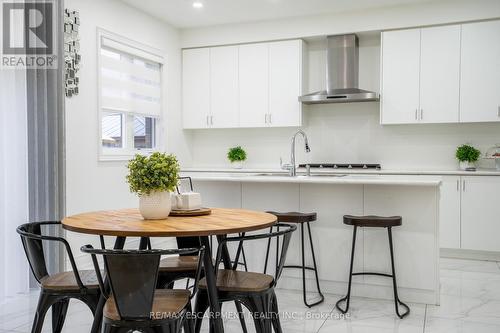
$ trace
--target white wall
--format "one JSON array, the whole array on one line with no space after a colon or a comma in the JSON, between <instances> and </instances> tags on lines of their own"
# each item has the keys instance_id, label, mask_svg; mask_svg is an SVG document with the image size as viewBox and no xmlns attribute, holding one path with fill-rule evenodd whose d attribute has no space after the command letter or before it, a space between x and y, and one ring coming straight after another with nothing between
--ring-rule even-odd
<instances>
[{"instance_id":1,"label":"white wall","mask_svg":"<svg viewBox=\"0 0 500 333\"><path fill-rule=\"evenodd\" d=\"M81 22L80 30L82 63L80 74L80 95L66 99L66 171L67 175L66 190L67 204L66 209L68 215L88 211L129 207L137 206L137 198L131 194L125 181L126 169L126 162L98 162L98 145L97 74L97 27L103 28L114 33L156 48L164 51L166 71L164 94L164 107L166 146L167 151L175 153L183 164L190 162L187 139L181 129L180 98L181 57L178 31L167 24L115 0L66 0L66 8L79 11ZM78 248L91 240L96 241L96 237L85 237L68 231L68 236L74 248L74 253L81 256Z\"/></svg>"},{"instance_id":2,"label":"white wall","mask_svg":"<svg viewBox=\"0 0 500 333\"><path fill-rule=\"evenodd\" d=\"M283 19L278 20L249 23L221 25L217 26L186 29L182 30L182 48L214 45L218 45L282 39L298 38L367 31L376 31L409 27L450 23L495 18L500 17L500 0L446 0L444 1L423 1L419 3L358 11Z\"/></svg>"},{"instance_id":3,"label":"white wall","mask_svg":"<svg viewBox=\"0 0 500 333\"><path fill-rule=\"evenodd\" d=\"M500 123L480 124L399 125L381 126L379 119L379 102L366 102L364 103L313 105L307 105L304 109L304 129L309 136L311 153L305 155L300 142L297 147L298 153L298 162L379 163L386 169L402 168L445 169L453 169L457 167L454 155L456 147L463 143L472 143L484 151L496 143L500 143ZM290 154L290 138L297 128L284 128L280 129L267 128L263 129L209 130L193 131L192 143L193 167L225 167L229 165L225 156L228 148L235 145L241 145L249 152L246 167L279 167L279 157L288 162ZM378 35L367 34L360 37L360 88L379 92L380 39ZM323 89L325 85L326 45L321 42L308 43L308 85L311 92ZM485 161L483 166L493 167L492 161Z\"/></svg>"},{"instance_id":4,"label":"white wall","mask_svg":"<svg viewBox=\"0 0 500 333\"><path fill-rule=\"evenodd\" d=\"M385 169L400 169L404 168L442 170L456 169L458 165L454 157L455 148L462 143L472 143L484 152L495 143L500 143L500 124L464 124L379 126L379 118L378 103L329 105L309 107L306 115L309 124L303 127L309 137L311 153L303 154L301 138L297 145L297 163L311 162L362 163L381 163ZM193 138L193 167L229 167L225 155L228 148L235 145L242 145L247 151L249 157L245 167L279 168L279 157L283 157L283 162L288 162L290 145L289 139L296 129L242 129L240 130L208 130L198 131ZM492 161L483 161L481 166L494 168Z\"/></svg>"}]
</instances>

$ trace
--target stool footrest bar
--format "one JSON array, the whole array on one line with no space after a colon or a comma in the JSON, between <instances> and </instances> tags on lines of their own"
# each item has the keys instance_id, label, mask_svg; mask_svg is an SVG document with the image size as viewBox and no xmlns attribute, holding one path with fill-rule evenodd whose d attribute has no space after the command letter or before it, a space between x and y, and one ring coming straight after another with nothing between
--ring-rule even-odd
<instances>
[{"instance_id":1,"label":"stool footrest bar","mask_svg":"<svg viewBox=\"0 0 500 333\"><path fill-rule=\"evenodd\" d=\"M356 273L352 273L352 275L372 275L386 277L393 277L393 275L384 273L368 272L358 272Z\"/></svg>"},{"instance_id":2,"label":"stool footrest bar","mask_svg":"<svg viewBox=\"0 0 500 333\"><path fill-rule=\"evenodd\" d=\"M299 265L287 265L283 266L284 270L285 268L292 269L303 269L303 267ZM315 268L311 267L304 267L304 269L309 270L315 271Z\"/></svg>"}]
</instances>

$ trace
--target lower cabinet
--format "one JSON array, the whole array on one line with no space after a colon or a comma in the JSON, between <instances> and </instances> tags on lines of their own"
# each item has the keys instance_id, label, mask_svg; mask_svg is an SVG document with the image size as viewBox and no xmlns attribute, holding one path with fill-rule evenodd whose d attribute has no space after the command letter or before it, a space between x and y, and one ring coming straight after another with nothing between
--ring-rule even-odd
<instances>
[{"instance_id":1,"label":"lower cabinet","mask_svg":"<svg viewBox=\"0 0 500 333\"><path fill-rule=\"evenodd\" d=\"M440 207L440 247L442 248L500 252L500 215L498 207L500 207L500 177L496 176L442 176Z\"/></svg>"},{"instance_id":2,"label":"lower cabinet","mask_svg":"<svg viewBox=\"0 0 500 333\"><path fill-rule=\"evenodd\" d=\"M442 179L440 202L440 248L447 248L456 249L460 248L460 223L461 215L460 217L461 181L461 176L444 176Z\"/></svg>"},{"instance_id":3,"label":"lower cabinet","mask_svg":"<svg viewBox=\"0 0 500 333\"><path fill-rule=\"evenodd\" d=\"M490 176L463 176L462 179L462 191L461 195L462 199L461 206L461 249L489 251L500 251L500 177Z\"/></svg>"}]
</instances>

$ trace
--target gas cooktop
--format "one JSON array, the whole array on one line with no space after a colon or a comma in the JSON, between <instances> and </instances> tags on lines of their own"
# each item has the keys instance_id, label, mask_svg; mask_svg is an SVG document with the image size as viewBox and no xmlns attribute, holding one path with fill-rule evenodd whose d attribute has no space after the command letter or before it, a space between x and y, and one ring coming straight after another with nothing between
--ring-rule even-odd
<instances>
[{"instance_id":1,"label":"gas cooktop","mask_svg":"<svg viewBox=\"0 0 500 333\"><path fill-rule=\"evenodd\" d=\"M342 169L371 169L380 170L382 165L378 164L361 164L355 163L357 164L339 163L312 163L308 165L312 168L321 168ZM300 164L299 167L304 168L306 167L306 164Z\"/></svg>"}]
</instances>

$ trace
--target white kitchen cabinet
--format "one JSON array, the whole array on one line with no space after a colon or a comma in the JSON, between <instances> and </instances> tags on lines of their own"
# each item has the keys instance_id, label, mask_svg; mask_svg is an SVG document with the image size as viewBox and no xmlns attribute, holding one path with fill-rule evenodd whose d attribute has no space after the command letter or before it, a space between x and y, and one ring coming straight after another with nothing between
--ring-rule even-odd
<instances>
[{"instance_id":1,"label":"white kitchen cabinet","mask_svg":"<svg viewBox=\"0 0 500 333\"><path fill-rule=\"evenodd\" d=\"M461 122L483 122L500 121L500 21L483 22L462 24L461 67L460 110L460 118Z\"/></svg>"},{"instance_id":2,"label":"white kitchen cabinet","mask_svg":"<svg viewBox=\"0 0 500 333\"><path fill-rule=\"evenodd\" d=\"M302 126L302 104L298 99L302 94L302 60L303 44L302 40L293 40L289 41L274 42L269 44L269 112L268 125L275 127L298 126Z\"/></svg>"},{"instance_id":3,"label":"white kitchen cabinet","mask_svg":"<svg viewBox=\"0 0 500 333\"><path fill-rule=\"evenodd\" d=\"M460 249L460 225L461 183L461 178L458 176L443 176L440 191L440 248Z\"/></svg>"},{"instance_id":4,"label":"white kitchen cabinet","mask_svg":"<svg viewBox=\"0 0 500 333\"><path fill-rule=\"evenodd\" d=\"M239 81L238 74L239 68L238 61L238 46L226 46L210 48L210 105L209 126L215 128L231 128L238 127L239 123L239 101L238 97L239 89Z\"/></svg>"},{"instance_id":5,"label":"white kitchen cabinet","mask_svg":"<svg viewBox=\"0 0 500 333\"><path fill-rule=\"evenodd\" d=\"M382 83L381 124L443 123L455 123L459 121L460 34L460 24L447 26L384 32L382 44Z\"/></svg>"},{"instance_id":6,"label":"white kitchen cabinet","mask_svg":"<svg viewBox=\"0 0 500 333\"><path fill-rule=\"evenodd\" d=\"M288 41L184 50L183 55L183 107L184 129L207 128L270 127L302 126L302 105L297 98L302 95L302 66L304 46L301 39Z\"/></svg>"},{"instance_id":7,"label":"white kitchen cabinet","mask_svg":"<svg viewBox=\"0 0 500 333\"><path fill-rule=\"evenodd\" d=\"M421 29L420 72L420 98L419 121L422 123L457 123L459 119L460 50L460 25L450 25L437 27L425 28Z\"/></svg>"},{"instance_id":8,"label":"white kitchen cabinet","mask_svg":"<svg viewBox=\"0 0 500 333\"><path fill-rule=\"evenodd\" d=\"M381 114L381 124L405 124L418 122L419 102L419 75L420 53L420 29L404 30L382 32L382 51Z\"/></svg>"},{"instance_id":9,"label":"white kitchen cabinet","mask_svg":"<svg viewBox=\"0 0 500 333\"><path fill-rule=\"evenodd\" d=\"M239 48L239 115L241 127L262 127L267 126L269 115L269 46L268 43L241 45Z\"/></svg>"},{"instance_id":10,"label":"white kitchen cabinet","mask_svg":"<svg viewBox=\"0 0 500 333\"><path fill-rule=\"evenodd\" d=\"M210 104L210 50L207 48L189 49L183 51L183 77L182 92L183 124L184 128L205 128L209 126Z\"/></svg>"},{"instance_id":11,"label":"white kitchen cabinet","mask_svg":"<svg viewBox=\"0 0 500 333\"><path fill-rule=\"evenodd\" d=\"M462 181L461 227L461 249L492 251L500 251L500 216L497 209L500 205L500 178L493 176L463 176Z\"/></svg>"}]
</instances>

